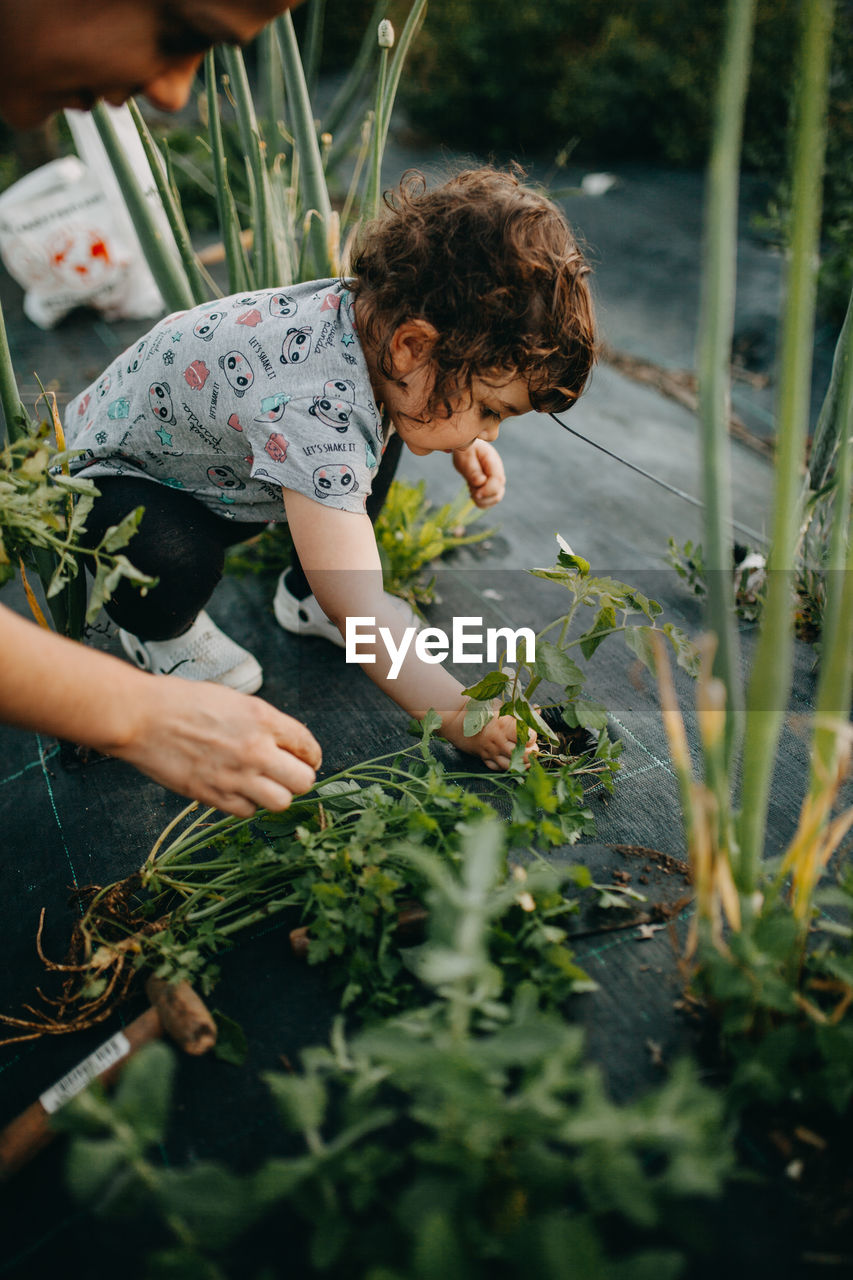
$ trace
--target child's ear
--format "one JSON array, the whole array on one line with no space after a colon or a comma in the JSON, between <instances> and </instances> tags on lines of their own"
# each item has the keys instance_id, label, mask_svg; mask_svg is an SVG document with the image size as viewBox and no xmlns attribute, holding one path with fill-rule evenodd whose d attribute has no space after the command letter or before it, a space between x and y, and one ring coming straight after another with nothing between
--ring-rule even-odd
<instances>
[{"instance_id":1,"label":"child's ear","mask_svg":"<svg viewBox=\"0 0 853 1280\"><path fill-rule=\"evenodd\" d=\"M398 326L391 338L389 346L394 368L395 375L400 378L404 378L428 361L439 332L427 321L421 318L411 318Z\"/></svg>"}]
</instances>

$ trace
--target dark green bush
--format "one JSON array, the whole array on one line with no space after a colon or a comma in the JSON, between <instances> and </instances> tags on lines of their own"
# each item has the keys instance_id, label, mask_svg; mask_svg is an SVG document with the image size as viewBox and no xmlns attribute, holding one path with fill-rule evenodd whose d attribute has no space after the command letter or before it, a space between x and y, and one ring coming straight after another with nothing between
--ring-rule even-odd
<instances>
[{"instance_id":1,"label":"dark green bush","mask_svg":"<svg viewBox=\"0 0 853 1280\"><path fill-rule=\"evenodd\" d=\"M444 0L431 6L402 91L411 125L448 145L498 153L555 155L571 143L574 157L586 165L639 159L672 165L702 166L707 154L725 5L683 0L624 0L616 7L608 0L549 0L548 5L521 0ZM745 121L745 165L777 182L786 169L791 90L799 28L800 0L758 0L753 68ZM853 273L853 176L853 42L850 38L853 3L840 0L837 13L824 220L826 250L825 295L835 312L844 311Z\"/></svg>"}]
</instances>

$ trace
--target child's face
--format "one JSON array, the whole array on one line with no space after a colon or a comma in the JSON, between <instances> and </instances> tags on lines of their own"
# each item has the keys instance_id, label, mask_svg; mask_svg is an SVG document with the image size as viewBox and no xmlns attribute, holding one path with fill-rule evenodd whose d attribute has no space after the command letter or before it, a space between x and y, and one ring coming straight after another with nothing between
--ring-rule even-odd
<instances>
[{"instance_id":1,"label":"child's face","mask_svg":"<svg viewBox=\"0 0 853 1280\"><path fill-rule=\"evenodd\" d=\"M405 387L388 387L385 402L397 432L412 453L420 457L436 451L448 453L469 448L479 439L491 442L497 438L502 421L506 418L530 412L532 408L526 383L520 376L498 384L474 378L470 392L458 398L449 417L428 417L425 409L434 380L434 372L428 364L407 378Z\"/></svg>"}]
</instances>

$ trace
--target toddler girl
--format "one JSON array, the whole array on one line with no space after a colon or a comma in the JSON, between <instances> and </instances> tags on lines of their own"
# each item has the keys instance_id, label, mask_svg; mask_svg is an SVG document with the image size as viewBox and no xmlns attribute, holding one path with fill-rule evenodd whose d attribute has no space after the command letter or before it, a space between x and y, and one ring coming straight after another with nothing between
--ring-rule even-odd
<instances>
[{"instance_id":1,"label":"toddler girl","mask_svg":"<svg viewBox=\"0 0 853 1280\"><path fill-rule=\"evenodd\" d=\"M488 167L468 171L429 191L419 175L407 175L383 218L364 230L347 279L306 283L221 299L162 320L69 405L65 416L68 446L84 451L71 466L96 480L101 494L87 524L95 539L139 504L146 510L130 551L134 564L160 581L145 597L122 584L107 606L128 656L145 669L219 682L252 693L263 680L257 660L218 629L203 609L222 572L225 549L275 521L288 521L298 561L279 581L274 602L275 617L286 630L341 641L348 616L368 616L389 630L397 645L412 619L407 608L385 593L372 522L387 491L403 443L416 455L445 451L481 508L500 501L506 478L493 443L505 418L530 412L567 410L583 391L594 357L594 332L586 266L559 209L509 174ZM462 686L441 667L420 662L410 650L396 679L389 679L390 658L380 644L366 674L409 713L420 718L432 706L442 715L442 735L492 768L506 768L516 741L515 720L497 716L476 736L464 737Z\"/></svg>"}]
</instances>

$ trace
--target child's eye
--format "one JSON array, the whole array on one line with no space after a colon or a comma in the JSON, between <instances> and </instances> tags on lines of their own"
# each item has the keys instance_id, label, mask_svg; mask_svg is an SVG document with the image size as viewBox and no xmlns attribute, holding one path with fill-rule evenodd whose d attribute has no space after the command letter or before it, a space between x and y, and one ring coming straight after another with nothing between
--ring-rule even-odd
<instances>
[{"instance_id":1,"label":"child's eye","mask_svg":"<svg viewBox=\"0 0 853 1280\"><path fill-rule=\"evenodd\" d=\"M491 419L501 421L501 416L499 412L486 405L480 405L480 416L484 419Z\"/></svg>"}]
</instances>

